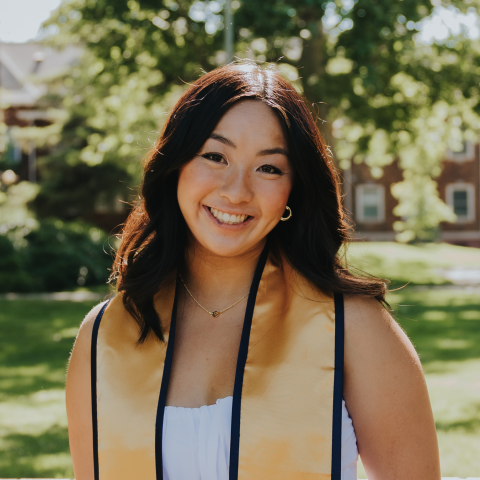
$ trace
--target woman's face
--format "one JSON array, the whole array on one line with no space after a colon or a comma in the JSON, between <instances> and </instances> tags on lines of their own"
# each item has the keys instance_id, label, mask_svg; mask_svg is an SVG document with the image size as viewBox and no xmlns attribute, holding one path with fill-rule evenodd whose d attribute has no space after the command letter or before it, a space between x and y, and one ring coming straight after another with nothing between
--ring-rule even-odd
<instances>
[{"instance_id":1,"label":"woman's face","mask_svg":"<svg viewBox=\"0 0 480 480\"><path fill-rule=\"evenodd\" d=\"M196 156L180 170L177 193L180 209L197 244L213 254L226 257L239 256L262 246L268 233L273 229L284 213L293 182L293 173L288 158L287 144L280 121L269 106L258 100L242 100L235 104L223 117Z\"/></svg>"}]
</instances>

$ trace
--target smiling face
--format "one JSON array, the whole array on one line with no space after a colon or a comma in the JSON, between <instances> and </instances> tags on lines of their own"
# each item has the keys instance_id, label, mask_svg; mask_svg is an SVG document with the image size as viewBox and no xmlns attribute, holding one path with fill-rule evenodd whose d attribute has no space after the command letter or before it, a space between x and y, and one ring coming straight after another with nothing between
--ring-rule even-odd
<instances>
[{"instance_id":1,"label":"smiling face","mask_svg":"<svg viewBox=\"0 0 480 480\"><path fill-rule=\"evenodd\" d=\"M177 194L181 211L197 245L215 255L229 257L241 255L262 247L268 234L275 226L283 215L293 183L293 172L288 159L287 144L280 121L269 106L258 100L241 100L228 110L196 156L180 170Z\"/></svg>"}]
</instances>

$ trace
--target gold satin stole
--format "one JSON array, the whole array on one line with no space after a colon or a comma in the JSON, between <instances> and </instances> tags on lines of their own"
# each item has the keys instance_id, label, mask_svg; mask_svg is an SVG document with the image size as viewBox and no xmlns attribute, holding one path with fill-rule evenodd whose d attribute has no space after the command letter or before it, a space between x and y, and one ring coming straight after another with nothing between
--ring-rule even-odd
<instances>
[{"instance_id":1,"label":"gold satin stole","mask_svg":"<svg viewBox=\"0 0 480 480\"><path fill-rule=\"evenodd\" d=\"M232 411L232 425L229 480L340 480L343 353L343 299L341 295L322 292L294 270L282 255L265 248L258 263L247 305L241 343L238 356ZM176 303L175 298L176 281L161 288L155 299L155 305L161 319L166 343L160 343L152 333L142 345L136 345L139 333L138 325L123 306L121 295L116 295L100 312L95 323L92 339L92 402L95 472L96 480L158 480L163 478L161 445L164 409L174 342Z\"/></svg>"}]
</instances>

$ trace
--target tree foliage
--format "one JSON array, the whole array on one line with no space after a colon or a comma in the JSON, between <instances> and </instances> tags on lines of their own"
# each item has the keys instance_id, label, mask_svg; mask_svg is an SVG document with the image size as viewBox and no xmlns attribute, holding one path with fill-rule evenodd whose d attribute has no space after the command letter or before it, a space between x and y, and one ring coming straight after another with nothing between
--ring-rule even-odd
<instances>
[{"instance_id":1,"label":"tree foliage","mask_svg":"<svg viewBox=\"0 0 480 480\"><path fill-rule=\"evenodd\" d=\"M395 225L404 240L431 238L439 222L453 220L453 212L439 199L435 181L441 171L441 162L447 147L457 151L465 139L476 140L480 124L479 112L480 44L465 31L435 43L422 40L419 31L430 15L441 7L440 0L299 0L259 1L255 0L233 0L236 57L274 63L311 101L319 118L319 124L343 169L348 168L351 161L369 164L374 176L381 176L383 167L398 158L405 179L391 189L399 204L396 213L404 218ZM208 70L229 60L223 50L223 0L72 0L64 2L47 23L48 42L60 47L71 43L85 45L86 51L83 61L64 82L69 92L64 102L70 114L56 155L66 165L108 166L126 173L132 184L139 178L138 161L152 142L167 112L186 84ZM477 0L445 1L444 8L466 12L478 7ZM49 185L50 192L59 180L53 179Z\"/></svg>"},{"instance_id":2,"label":"tree foliage","mask_svg":"<svg viewBox=\"0 0 480 480\"><path fill-rule=\"evenodd\" d=\"M102 230L81 222L65 222L50 219L42 221L30 229L27 225L17 226L11 223L9 229L0 235L0 292L23 292L56 291L86 286L105 284L108 278L112 259L103 249L109 249L107 235Z\"/></svg>"}]
</instances>

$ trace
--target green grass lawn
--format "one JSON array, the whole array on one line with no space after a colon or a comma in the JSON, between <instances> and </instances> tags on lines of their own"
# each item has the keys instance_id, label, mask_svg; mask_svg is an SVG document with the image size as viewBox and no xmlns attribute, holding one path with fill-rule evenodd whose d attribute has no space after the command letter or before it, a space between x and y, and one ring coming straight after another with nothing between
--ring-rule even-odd
<instances>
[{"instance_id":1,"label":"green grass lawn","mask_svg":"<svg viewBox=\"0 0 480 480\"><path fill-rule=\"evenodd\" d=\"M37 300L0 300L0 477L37 477L62 478L73 477L69 453L64 393L66 363L80 322L95 302L72 302ZM478 475L480 471L480 365L480 289L472 290L466 288L418 289L423 287L409 287L390 294L389 299L397 319L413 341L420 355L426 376L435 416L441 452L442 475L465 477ZM396 278L403 282L413 276L427 283L442 283L435 270L439 264L446 269L453 264L480 265L480 250L438 245L419 247L377 243L373 244L355 244L350 252L356 256L355 263L364 262L362 268L378 275ZM366 478L360 467L359 478Z\"/></svg>"},{"instance_id":2,"label":"green grass lawn","mask_svg":"<svg viewBox=\"0 0 480 480\"><path fill-rule=\"evenodd\" d=\"M64 387L67 360L80 322L95 302L21 301L0 300L0 478L39 477L62 478L73 477L68 442Z\"/></svg>"},{"instance_id":3,"label":"green grass lawn","mask_svg":"<svg viewBox=\"0 0 480 480\"><path fill-rule=\"evenodd\" d=\"M442 272L453 268L480 269L480 249L441 244L405 245L392 242L354 242L348 248L349 265L374 275L386 278L392 281L391 288L396 288L406 284L415 285L439 285L452 283L442 276Z\"/></svg>"}]
</instances>

